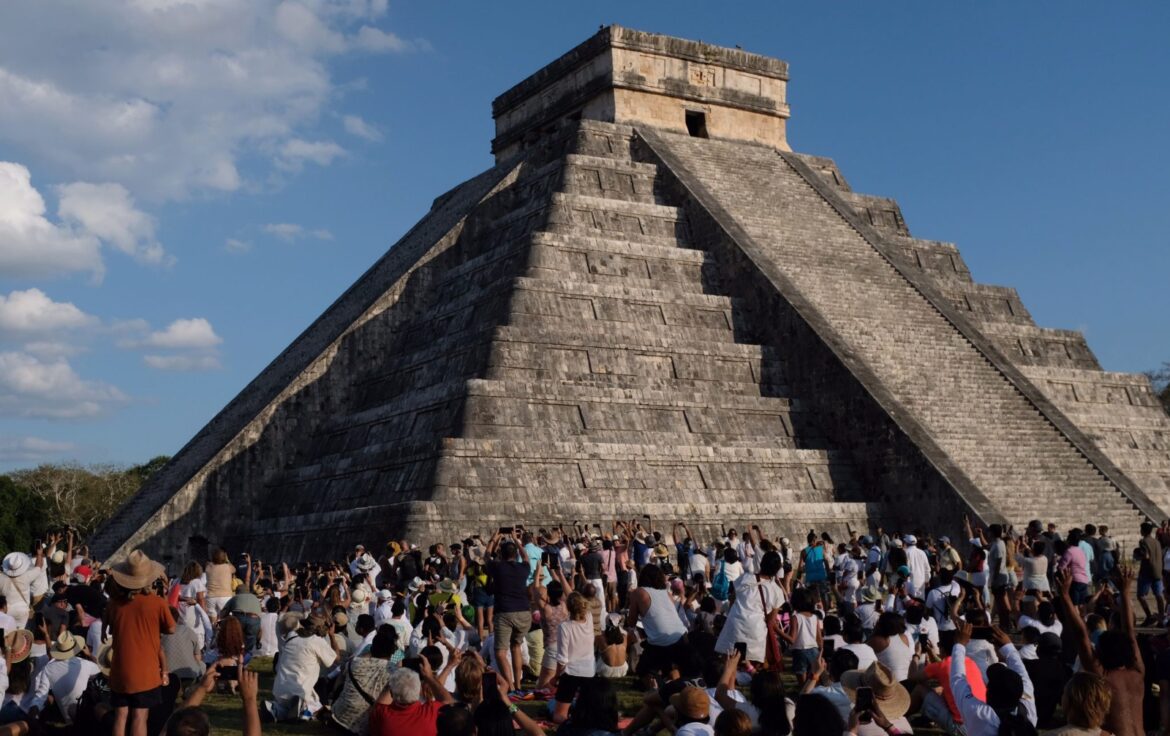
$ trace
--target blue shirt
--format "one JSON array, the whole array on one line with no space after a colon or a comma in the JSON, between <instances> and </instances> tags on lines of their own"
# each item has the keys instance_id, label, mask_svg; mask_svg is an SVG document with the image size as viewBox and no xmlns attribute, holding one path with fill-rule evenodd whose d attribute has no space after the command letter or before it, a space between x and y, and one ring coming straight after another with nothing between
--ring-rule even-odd
<instances>
[{"instance_id":1,"label":"blue shirt","mask_svg":"<svg viewBox=\"0 0 1170 736\"><path fill-rule=\"evenodd\" d=\"M531 585L535 578L535 574L545 550L534 543L530 542L523 547L528 558L530 570L527 582ZM552 576L547 568L543 571L542 580L542 585L546 586L551 582Z\"/></svg>"}]
</instances>

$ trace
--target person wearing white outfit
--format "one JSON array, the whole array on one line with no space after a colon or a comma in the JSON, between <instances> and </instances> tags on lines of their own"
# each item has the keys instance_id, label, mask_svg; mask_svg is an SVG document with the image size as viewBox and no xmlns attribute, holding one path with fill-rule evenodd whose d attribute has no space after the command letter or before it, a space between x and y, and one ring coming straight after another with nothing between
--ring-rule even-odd
<instances>
[{"instance_id":1,"label":"person wearing white outfit","mask_svg":"<svg viewBox=\"0 0 1170 736\"><path fill-rule=\"evenodd\" d=\"M971 640L973 627L969 622L959 625L952 650L949 677L954 701L963 718L964 729L967 736L999 736L1002 724L1017 726L1013 733L1023 732L1020 728L1026 722L1034 728L1038 720L1033 685L1021 659L1010 638L999 628L993 628L993 636L1003 662L990 666L986 674L986 700L982 701L974 696L966 676L966 646Z\"/></svg>"},{"instance_id":2,"label":"person wearing white outfit","mask_svg":"<svg viewBox=\"0 0 1170 736\"><path fill-rule=\"evenodd\" d=\"M931 573L929 559L927 553L917 546L917 538L913 535L907 535L904 539L907 564L910 570L910 576L906 584L906 592L908 596L915 598L924 598L928 581Z\"/></svg>"},{"instance_id":3,"label":"person wearing white outfit","mask_svg":"<svg viewBox=\"0 0 1170 736\"><path fill-rule=\"evenodd\" d=\"M782 561L778 553L768 552L763 555L759 565L759 574L745 573L735 582L736 597L715 646L716 653L728 654L735 650L736 643L741 642L747 644L746 659L753 662L766 662L767 621L777 615L784 600L783 592L775 582L775 577L782 568Z\"/></svg>"},{"instance_id":4,"label":"person wearing white outfit","mask_svg":"<svg viewBox=\"0 0 1170 736\"><path fill-rule=\"evenodd\" d=\"M43 567L34 564L30 556L22 552L13 552L4 557L0 569L0 594L6 597L8 604L7 614L15 620L18 628L24 628L27 624L33 606L48 593L48 581Z\"/></svg>"}]
</instances>

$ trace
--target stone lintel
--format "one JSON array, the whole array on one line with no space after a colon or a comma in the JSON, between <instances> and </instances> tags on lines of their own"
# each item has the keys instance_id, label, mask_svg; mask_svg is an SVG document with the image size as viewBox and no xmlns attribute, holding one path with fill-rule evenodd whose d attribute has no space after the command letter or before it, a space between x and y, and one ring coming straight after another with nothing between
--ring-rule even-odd
<instances>
[{"instance_id":1,"label":"stone lintel","mask_svg":"<svg viewBox=\"0 0 1170 736\"><path fill-rule=\"evenodd\" d=\"M758 142L787 150L786 121L789 116L786 94L788 68L786 62L743 51L610 25L495 99L492 106L497 132L491 146L498 162L511 157L568 121L586 119L625 124L642 124L679 132L688 132L688 113L692 114L691 129L710 137Z\"/></svg>"}]
</instances>

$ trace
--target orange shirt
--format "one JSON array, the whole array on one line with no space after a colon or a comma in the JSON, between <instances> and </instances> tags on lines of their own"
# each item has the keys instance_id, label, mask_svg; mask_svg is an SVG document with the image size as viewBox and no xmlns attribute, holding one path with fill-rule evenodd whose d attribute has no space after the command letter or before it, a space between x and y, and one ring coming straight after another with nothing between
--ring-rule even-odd
<instances>
[{"instance_id":1,"label":"orange shirt","mask_svg":"<svg viewBox=\"0 0 1170 736\"><path fill-rule=\"evenodd\" d=\"M162 686L160 663L161 653L161 636L164 632L173 631L175 624L166 601L158 596L139 592L129 602L111 601L107 610L107 616L113 641L113 659L109 681L112 692L131 694L148 691Z\"/></svg>"},{"instance_id":2,"label":"orange shirt","mask_svg":"<svg viewBox=\"0 0 1170 736\"><path fill-rule=\"evenodd\" d=\"M951 690L949 678L951 662L951 657L949 656L940 662L928 664L924 670L926 676L937 681L941 684L944 697L955 723L959 724L963 723L961 715L958 710ZM966 677L974 698L986 703L986 687L978 667L971 658L967 657L965 661Z\"/></svg>"}]
</instances>

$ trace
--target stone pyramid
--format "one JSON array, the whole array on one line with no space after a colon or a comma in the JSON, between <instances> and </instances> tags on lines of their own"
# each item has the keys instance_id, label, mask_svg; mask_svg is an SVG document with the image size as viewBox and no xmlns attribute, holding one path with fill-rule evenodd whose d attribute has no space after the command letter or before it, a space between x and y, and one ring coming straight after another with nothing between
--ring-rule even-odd
<instances>
[{"instance_id":1,"label":"stone pyramid","mask_svg":"<svg viewBox=\"0 0 1170 736\"><path fill-rule=\"evenodd\" d=\"M876 526L957 531L964 513L986 523L1050 519L1065 528L1091 520L1132 539L1140 520L1170 511L1170 422L1143 376L1103 372L1080 333L1036 327L1014 289L975 283L954 245L911 237L895 201L853 192L831 159L792 153L785 136L787 65L776 59L614 26L602 30L494 101L496 166L437 198L430 212L185 446L91 541L102 558L139 546L176 562L220 544L271 559L312 559L395 538L448 541L502 524L601 523L648 514L664 528L681 519L697 531L753 521L795 539L811 528L839 533Z\"/></svg>"}]
</instances>

